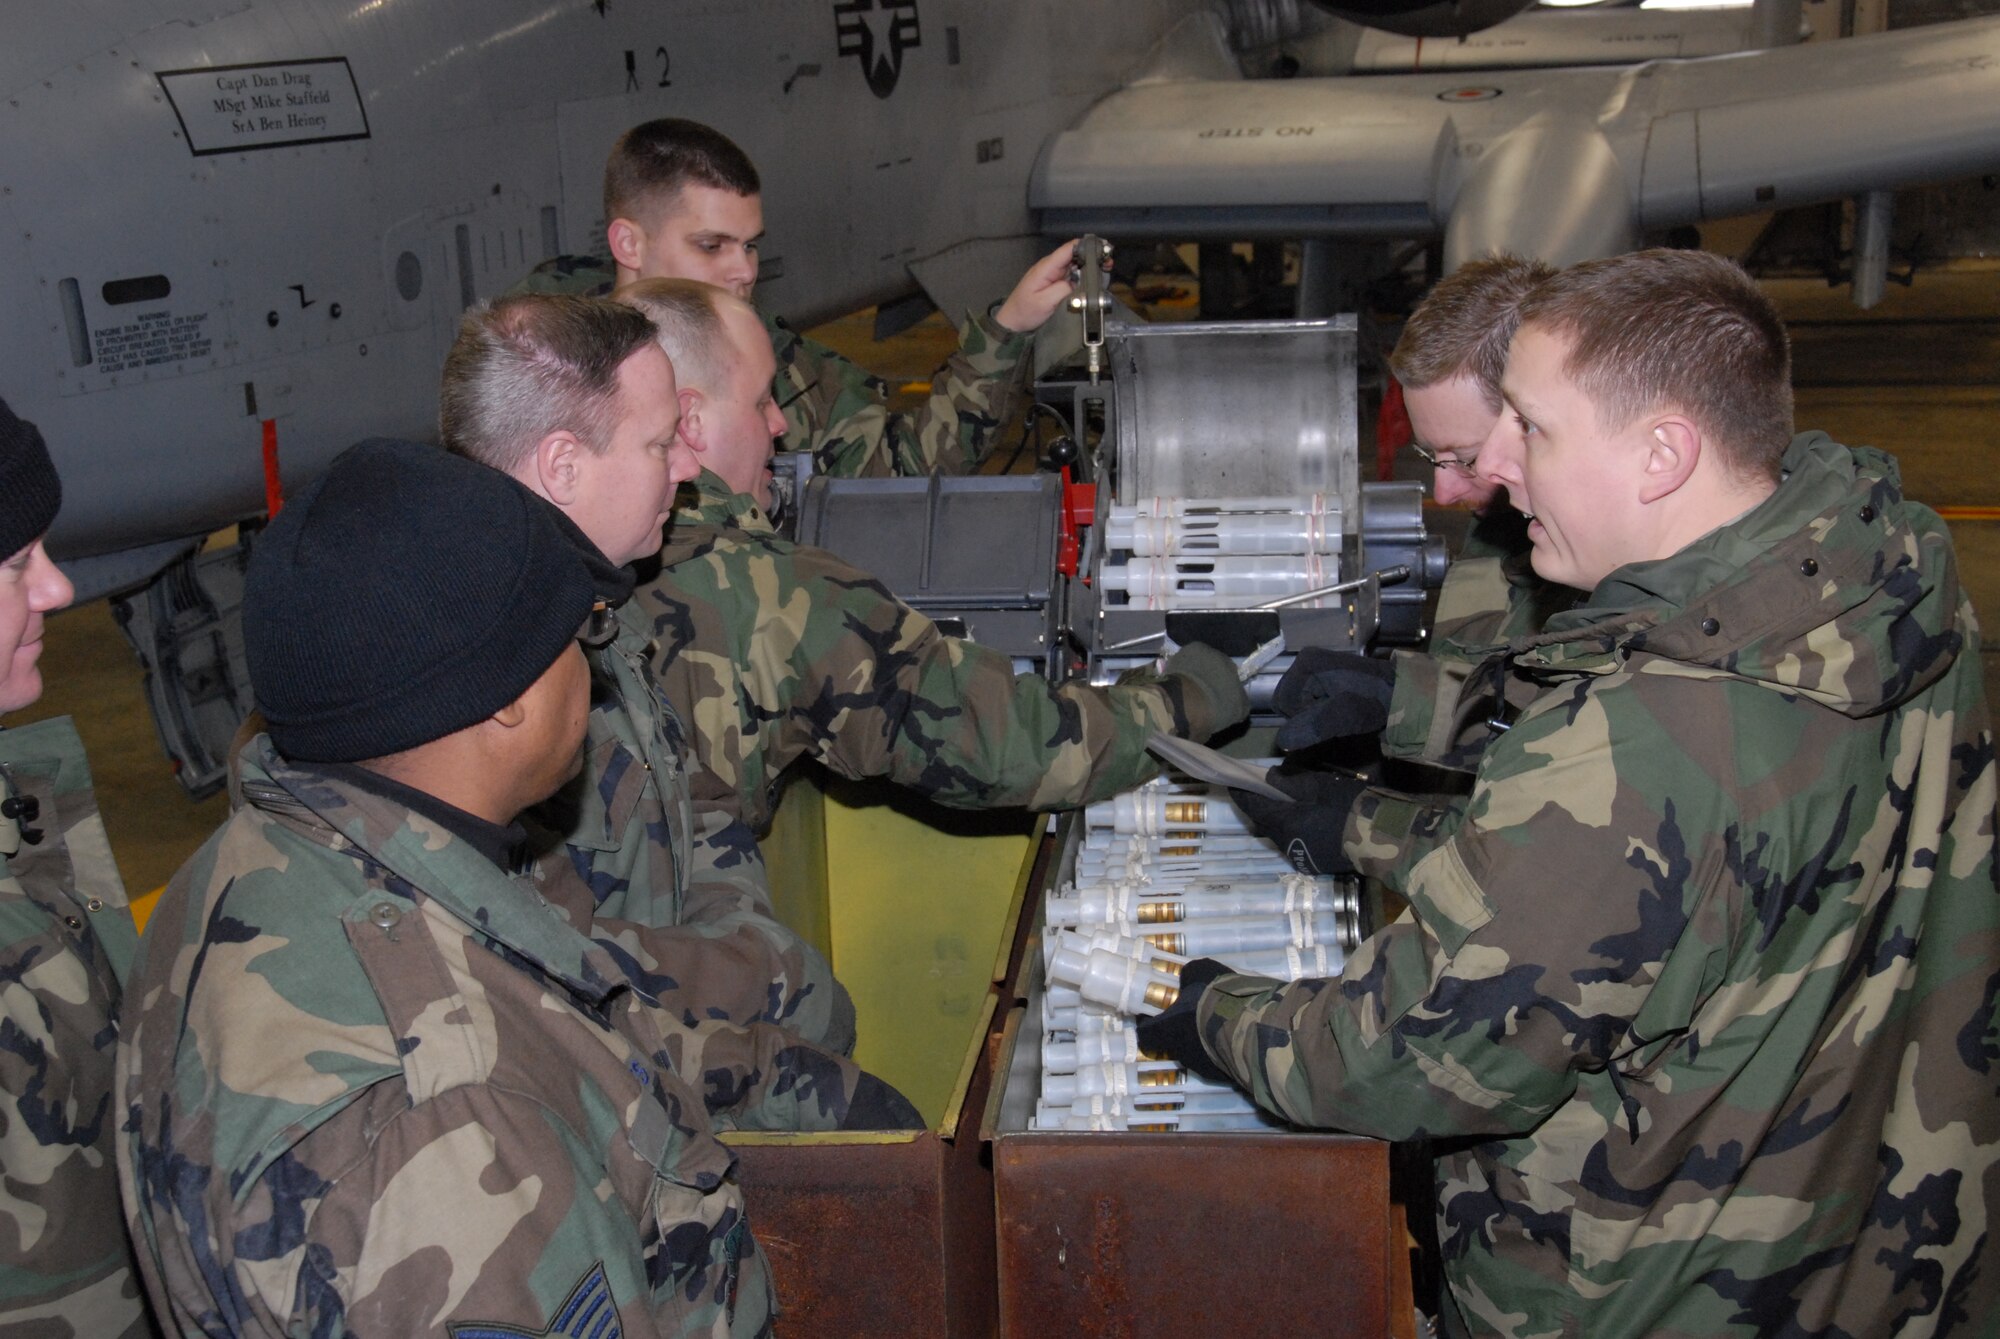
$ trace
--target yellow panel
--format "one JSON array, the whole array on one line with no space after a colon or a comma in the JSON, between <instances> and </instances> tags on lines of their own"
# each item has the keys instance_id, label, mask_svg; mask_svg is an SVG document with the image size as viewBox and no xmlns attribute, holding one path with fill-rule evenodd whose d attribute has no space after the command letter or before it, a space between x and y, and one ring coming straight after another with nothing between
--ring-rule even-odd
<instances>
[{"instance_id":1,"label":"yellow panel","mask_svg":"<svg viewBox=\"0 0 2000 1339\"><path fill-rule=\"evenodd\" d=\"M752 1131L726 1130L718 1132L718 1137L727 1145L752 1147L767 1146L806 1146L827 1147L850 1146L881 1146L913 1143L922 1133L917 1131Z\"/></svg>"},{"instance_id":2,"label":"yellow panel","mask_svg":"<svg viewBox=\"0 0 2000 1339\"><path fill-rule=\"evenodd\" d=\"M832 959L833 945L828 913L825 798L819 783L820 774L807 766L792 769L774 813L771 829L759 842L766 867L777 917Z\"/></svg>"},{"instance_id":3,"label":"yellow panel","mask_svg":"<svg viewBox=\"0 0 2000 1339\"><path fill-rule=\"evenodd\" d=\"M878 799L881 791L841 783L829 793L825 813L827 887L835 969L855 1000L858 1022L857 1062L903 1091L935 1129L943 1124L969 1052L981 1038L995 959L1032 847L1033 817L1017 812L971 814Z\"/></svg>"}]
</instances>

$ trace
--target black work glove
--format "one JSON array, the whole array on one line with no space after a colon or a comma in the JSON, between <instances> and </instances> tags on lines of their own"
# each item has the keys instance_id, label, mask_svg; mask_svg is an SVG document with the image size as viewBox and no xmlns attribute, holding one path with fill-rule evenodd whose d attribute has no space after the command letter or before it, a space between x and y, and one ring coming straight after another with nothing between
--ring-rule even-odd
<instances>
[{"instance_id":1,"label":"black work glove","mask_svg":"<svg viewBox=\"0 0 2000 1339\"><path fill-rule=\"evenodd\" d=\"M1300 750L1337 738L1378 734L1387 723L1395 676L1391 663L1370 656L1309 646L1296 653L1294 661L1273 690L1272 706L1288 718L1277 734L1277 745L1284 751Z\"/></svg>"},{"instance_id":2,"label":"black work glove","mask_svg":"<svg viewBox=\"0 0 2000 1339\"><path fill-rule=\"evenodd\" d=\"M1181 967L1179 993L1174 1003L1156 1016L1138 1018L1136 1026L1141 1051L1175 1062L1191 1073L1218 1084L1234 1082L1206 1052L1199 1037L1196 1009L1200 996L1208 984L1231 969L1213 958L1198 958Z\"/></svg>"},{"instance_id":3,"label":"black work glove","mask_svg":"<svg viewBox=\"0 0 2000 1339\"><path fill-rule=\"evenodd\" d=\"M1370 783L1358 774L1315 770L1286 771L1275 767L1267 774L1272 783L1295 798L1291 801L1279 801L1251 791L1231 790L1231 799L1259 833L1275 842L1298 871L1311 876L1353 874L1356 868L1345 852L1342 836L1351 809Z\"/></svg>"}]
</instances>

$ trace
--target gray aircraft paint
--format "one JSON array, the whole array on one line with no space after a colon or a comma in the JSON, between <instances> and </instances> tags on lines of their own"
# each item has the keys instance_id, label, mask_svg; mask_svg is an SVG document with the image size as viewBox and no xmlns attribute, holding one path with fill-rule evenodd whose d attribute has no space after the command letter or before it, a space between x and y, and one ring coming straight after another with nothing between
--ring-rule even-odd
<instances>
[{"instance_id":1,"label":"gray aircraft paint","mask_svg":"<svg viewBox=\"0 0 2000 1339\"><path fill-rule=\"evenodd\" d=\"M769 232L760 297L803 324L913 291L912 266L929 260L964 288L1004 271L978 254L990 242L1014 268L982 300L998 297L1035 244L1024 184L1041 142L1126 78L1190 0L768 0L638 3L622 0L216 0L15 0L0 58L0 397L44 429L65 480L65 506L52 540L87 595L145 578L195 536L264 511L264 422L272 421L284 483L299 486L349 443L371 434L434 435L437 369L465 305L501 292L548 253L601 249L601 165L615 135L661 114L706 119L739 140L761 167Z\"/></svg>"}]
</instances>

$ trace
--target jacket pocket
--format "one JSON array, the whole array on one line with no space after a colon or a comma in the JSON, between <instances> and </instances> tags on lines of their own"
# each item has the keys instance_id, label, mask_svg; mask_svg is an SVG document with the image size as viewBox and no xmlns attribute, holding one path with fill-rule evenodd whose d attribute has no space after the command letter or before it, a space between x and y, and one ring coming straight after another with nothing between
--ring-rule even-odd
<instances>
[{"instance_id":1,"label":"jacket pocket","mask_svg":"<svg viewBox=\"0 0 2000 1339\"><path fill-rule=\"evenodd\" d=\"M676 1317L683 1333L707 1333L716 1315L731 1316L740 1305L766 1316L776 1313L771 1285L749 1228L740 1189L734 1179L735 1157L709 1130L705 1115L696 1115L697 1126L684 1123L651 1092L642 1094L626 1134L631 1147L653 1172L642 1221L646 1270L656 1307ZM681 1097L681 1110L704 1112L698 1095L664 1077L670 1095ZM634 1075L649 1089L653 1079L642 1062L633 1060Z\"/></svg>"},{"instance_id":2,"label":"jacket pocket","mask_svg":"<svg viewBox=\"0 0 2000 1339\"><path fill-rule=\"evenodd\" d=\"M1467 866L1454 841L1446 841L1417 863L1411 871L1405 895L1417 918L1440 945L1447 956L1456 955L1472 935L1491 921L1495 913L1483 890Z\"/></svg>"}]
</instances>

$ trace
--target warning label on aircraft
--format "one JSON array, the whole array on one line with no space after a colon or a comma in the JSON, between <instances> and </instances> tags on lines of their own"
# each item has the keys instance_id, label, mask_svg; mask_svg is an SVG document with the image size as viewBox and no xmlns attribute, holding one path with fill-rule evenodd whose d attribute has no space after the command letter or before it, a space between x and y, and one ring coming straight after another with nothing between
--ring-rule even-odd
<instances>
[{"instance_id":1,"label":"warning label on aircraft","mask_svg":"<svg viewBox=\"0 0 2000 1339\"><path fill-rule=\"evenodd\" d=\"M192 153L197 156L364 138L370 133L361 97L346 58L334 57L278 63L219 66L158 72L156 76L175 110Z\"/></svg>"},{"instance_id":2,"label":"warning label on aircraft","mask_svg":"<svg viewBox=\"0 0 2000 1339\"><path fill-rule=\"evenodd\" d=\"M94 360L99 372L111 374L145 369L210 356L213 344L207 312L176 314L166 310L139 313L131 323L115 326L99 326L92 331Z\"/></svg>"}]
</instances>

